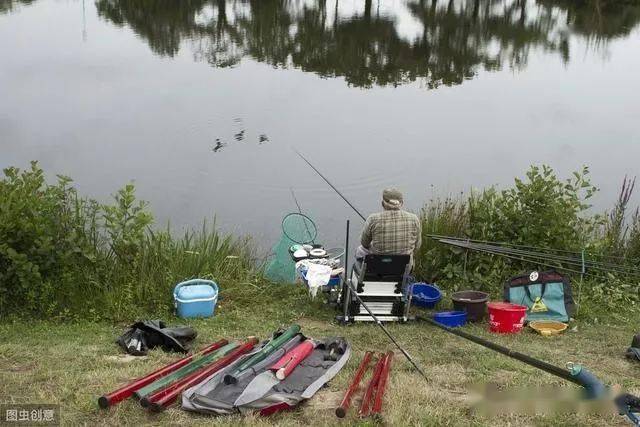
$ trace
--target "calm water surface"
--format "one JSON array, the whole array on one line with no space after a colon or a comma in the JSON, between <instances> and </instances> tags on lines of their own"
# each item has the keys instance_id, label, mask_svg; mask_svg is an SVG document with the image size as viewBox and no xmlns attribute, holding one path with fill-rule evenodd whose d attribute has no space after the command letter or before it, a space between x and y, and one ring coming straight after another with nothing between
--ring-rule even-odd
<instances>
[{"instance_id":1,"label":"calm water surface","mask_svg":"<svg viewBox=\"0 0 640 427\"><path fill-rule=\"evenodd\" d=\"M39 160L48 173L72 175L82 192L106 200L116 189L132 179L137 185L140 197L150 201L158 220L177 227L196 226L213 214L226 230L255 235L267 244L277 236L281 216L296 209L291 189L304 210L312 213L330 244L341 243L344 219L355 216L336 195L295 156L292 146L305 153L365 214L378 208L380 188L394 184L405 191L408 206L414 210L433 195L455 194L476 187L508 183L533 163L549 163L564 175L586 163L602 191L595 203L598 208L609 206L624 175L640 174L640 29L640 2L625 0L418 1L384 0L269 1L131 0L0 0L0 166L27 166L30 159Z\"/></svg>"}]
</instances>

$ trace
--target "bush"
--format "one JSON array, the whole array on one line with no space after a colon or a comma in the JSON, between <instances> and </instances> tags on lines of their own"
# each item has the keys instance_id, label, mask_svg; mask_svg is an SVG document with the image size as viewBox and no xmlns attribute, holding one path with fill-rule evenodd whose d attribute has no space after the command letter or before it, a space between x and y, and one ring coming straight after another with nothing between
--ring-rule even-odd
<instances>
[{"instance_id":1,"label":"bush","mask_svg":"<svg viewBox=\"0 0 640 427\"><path fill-rule=\"evenodd\" d=\"M562 250L581 250L591 233L594 219L582 215L590 206L587 201L598 191L590 182L588 176L589 172L586 167L580 172L574 172L573 177L564 181L558 179L553 170L547 166L532 166L526 175L526 180L516 179L513 187L498 192L493 188L478 194L472 194L469 200L469 228L468 233L473 239L506 242L516 245L523 245L552 248Z\"/></svg>"},{"instance_id":2,"label":"bush","mask_svg":"<svg viewBox=\"0 0 640 427\"><path fill-rule=\"evenodd\" d=\"M79 198L75 190L69 186L70 179L59 175L56 185L47 185L42 170L33 162L30 170L22 171L11 167L4 171L6 178L0 182L0 312L4 314L16 311L52 313L59 306L65 305L74 294L78 293L80 284L78 272L90 267L97 259L95 228L99 207L97 203Z\"/></svg>"},{"instance_id":3,"label":"bush","mask_svg":"<svg viewBox=\"0 0 640 427\"><path fill-rule=\"evenodd\" d=\"M422 211L422 219L425 248L421 249L417 262L418 275L429 280L439 280L453 289L472 287L476 289L499 291L503 281L523 268L523 263L512 262L500 257L477 253L470 253L436 244L428 238L428 234L442 234L472 239L565 250L580 250L586 245L601 220L598 216L585 216L585 211L590 207L588 202L597 190L590 182L587 168L573 174L569 180L560 180L549 166L532 166L526 174L526 179L516 179L513 187L502 190L491 188L480 191L472 191L467 199L454 202L450 200L430 202Z\"/></svg>"},{"instance_id":4,"label":"bush","mask_svg":"<svg viewBox=\"0 0 640 427\"><path fill-rule=\"evenodd\" d=\"M128 184L114 195L114 204L104 205L91 199L80 197L69 178L58 175L56 184L48 184L41 169L34 161L29 170L4 169L5 178L0 181L0 315L27 315L37 317L81 317L123 319L172 309L171 288L179 281L194 277L207 277L222 281L238 282L253 277L248 242L223 236L205 224L200 232L187 231L181 238L175 239L169 231L154 231L150 228L153 222L146 203L136 201L134 185Z\"/></svg>"}]
</instances>

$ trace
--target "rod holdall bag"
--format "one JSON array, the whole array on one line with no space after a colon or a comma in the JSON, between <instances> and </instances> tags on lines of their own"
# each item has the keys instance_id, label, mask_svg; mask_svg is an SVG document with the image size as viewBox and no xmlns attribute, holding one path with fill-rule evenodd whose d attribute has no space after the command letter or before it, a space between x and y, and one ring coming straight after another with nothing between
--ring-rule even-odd
<instances>
[{"instance_id":1,"label":"rod holdall bag","mask_svg":"<svg viewBox=\"0 0 640 427\"><path fill-rule=\"evenodd\" d=\"M567 277L555 271L534 272L511 278L505 282L503 290L504 301L525 306L527 307L525 322L540 320L553 320L567 322L573 314L575 308L570 281Z\"/></svg>"}]
</instances>

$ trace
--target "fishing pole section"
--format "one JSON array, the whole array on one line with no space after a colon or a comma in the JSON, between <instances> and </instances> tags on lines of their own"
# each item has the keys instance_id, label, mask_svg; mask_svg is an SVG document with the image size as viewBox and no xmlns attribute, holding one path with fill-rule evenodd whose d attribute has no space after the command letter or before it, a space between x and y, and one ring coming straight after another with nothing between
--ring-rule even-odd
<instances>
[{"instance_id":1,"label":"fishing pole section","mask_svg":"<svg viewBox=\"0 0 640 427\"><path fill-rule=\"evenodd\" d=\"M444 325L428 317L416 316L416 320L425 323L494 351L560 378L578 385L583 388L585 398L589 400L604 399L608 398L611 390L606 386L592 373L581 365L569 362L564 369L533 357L510 349L506 347L477 336ZM638 415L640 411L640 399L630 394L624 393L615 397L613 401L620 415L626 416L634 425L640 426Z\"/></svg>"}]
</instances>

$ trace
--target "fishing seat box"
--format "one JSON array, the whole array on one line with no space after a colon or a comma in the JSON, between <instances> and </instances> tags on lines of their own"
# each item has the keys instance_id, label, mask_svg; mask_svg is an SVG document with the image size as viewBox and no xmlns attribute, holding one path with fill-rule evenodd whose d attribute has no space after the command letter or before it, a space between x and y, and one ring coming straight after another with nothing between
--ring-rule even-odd
<instances>
[{"instance_id":1,"label":"fishing seat box","mask_svg":"<svg viewBox=\"0 0 640 427\"><path fill-rule=\"evenodd\" d=\"M408 317L408 312L411 296L407 286L410 269L410 255L373 255L369 254L361 261L355 262L351 273L350 282L356 290L359 297L380 321L406 321ZM344 284L341 299L343 310L340 320L344 322L359 321L375 321L369 313L351 293L350 288Z\"/></svg>"},{"instance_id":2,"label":"fishing seat box","mask_svg":"<svg viewBox=\"0 0 640 427\"><path fill-rule=\"evenodd\" d=\"M174 289L174 300L177 316L183 318L212 317L214 313L218 297L218 287L216 283L212 281L199 279L195 279L179 283Z\"/></svg>"}]
</instances>

